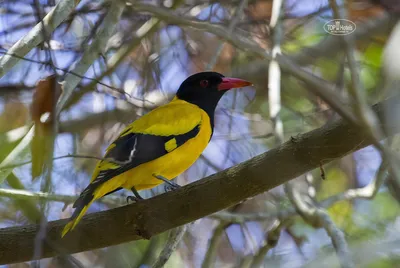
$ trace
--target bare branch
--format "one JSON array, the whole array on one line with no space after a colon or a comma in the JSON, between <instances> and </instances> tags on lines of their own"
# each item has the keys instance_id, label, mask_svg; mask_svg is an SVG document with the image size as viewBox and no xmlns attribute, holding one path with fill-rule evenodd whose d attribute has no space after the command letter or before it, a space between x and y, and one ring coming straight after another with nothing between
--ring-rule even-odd
<instances>
[{"instance_id":1,"label":"bare branch","mask_svg":"<svg viewBox=\"0 0 400 268\"><path fill-rule=\"evenodd\" d=\"M55 157L51 160L58 160L68 158L76 158L91 159L100 161L104 161L117 164L120 165L124 165L130 162L132 160L131 159L124 161L119 161L115 159L111 158L104 158L93 156L85 155L70 154L62 156ZM19 163L17 163L6 165L0 165L0 171L2 171L11 169L32 163L32 159L28 161Z\"/></svg>"},{"instance_id":2,"label":"bare branch","mask_svg":"<svg viewBox=\"0 0 400 268\"><path fill-rule=\"evenodd\" d=\"M115 27L118 23L120 17L125 6L125 3L119 0L111 2L111 6L103 22L103 26L96 35L96 36L92 43L85 50L83 56L73 69L73 73L69 73L65 78L65 82L63 89L63 93L61 96L56 108L56 114L59 115L64 106L67 102L72 94L75 88L81 81L81 77L74 74L84 75L88 69L92 64L98 57L100 53L102 53L109 38L113 32Z\"/></svg>"},{"instance_id":3,"label":"bare branch","mask_svg":"<svg viewBox=\"0 0 400 268\"><path fill-rule=\"evenodd\" d=\"M270 29L272 33L273 48L272 49L272 59L269 64L268 75L268 95L269 109L270 117L273 123L274 127L274 132L276 144L280 144L284 142L284 138L283 125L282 121L280 117L281 105L281 69L277 60L278 55L281 55L281 49L280 47L283 36L283 27L281 18L284 10L284 5L283 0L274 0L273 2L271 18L270 25Z\"/></svg>"},{"instance_id":4,"label":"bare branch","mask_svg":"<svg viewBox=\"0 0 400 268\"><path fill-rule=\"evenodd\" d=\"M159 19L151 18L138 29L134 34L134 39L128 44L121 47L109 60L107 64L107 70L102 73L101 75L86 86L70 100L66 106L70 106L76 102L86 93L91 91L98 83L102 79L107 76L112 74L116 69L132 52L142 41L144 38L157 30L159 25ZM149 105L148 101L142 100L132 100L135 104L140 105L147 104L151 107L151 102Z\"/></svg>"},{"instance_id":5,"label":"bare branch","mask_svg":"<svg viewBox=\"0 0 400 268\"><path fill-rule=\"evenodd\" d=\"M24 190L12 189L4 189L0 188L0 196L23 200L49 201L61 202L67 204L72 203L79 197L77 196L63 195L46 193L42 192L32 192ZM126 199L124 198L113 197L109 196L111 197L106 197L99 200L101 203L115 206L118 205L126 204Z\"/></svg>"},{"instance_id":6,"label":"bare branch","mask_svg":"<svg viewBox=\"0 0 400 268\"><path fill-rule=\"evenodd\" d=\"M348 248L348 245L346 241L343 233L334 223L327 213L322 208L318 208L315 213L315 217L317 217L330 238L331 238L334 248L335 248L342 268L348 268L355 267L353 262L350 256L350 252Z\"/></svg>"},{"instance_id":7,"label":"bare branch","mask_svg":"<svg viewBox=\"0 0 400 268\"><path fill-rule=\"evenodd\" d=\"M231 19L230 18L230 23L227 30L229 35L231 35L232 34L234 29L239 21L244 9L247 5L248 4L248 0L241 0L240 3ZM222 43L220 43L216 50L215 55L211 60L206 67L206 70L212 70L217 62L218 59L223 49L224 45L223 41Z\"/></svg>"},{"instance_id":8,"label":"bare branch","mask_svg":"<svg viewBox=\"0 0 400 268\"><path fill-rule=\"evenodd\" d=\"M261 247L255 255L252 261L251 266L252 268L256 268L261 267L264 259L269 250L275 247L278 242L282 228L284 227L284 224L278 220L276 220L273 226L269 232L268 230L267 238L264 245Z\"/></svg>"},{"instance_id":9,"label":"bare branch","mask_svg":"<svg viewBox=\"0 0 400 268\"><path fill-rule=\"evenodd\" d=\"M230 223L224 222L220 222L215 228L209 241L206 254L204 259L202 263L202 268L205 268L212 267L212 263L216 262L215 261L217 251L219 244L221 240L221 236L225 233L226 228L232 224Z\"/></svg>"},{"instance_id":10,"label":"bare branch","mask_svg":"<svg viewBox=\"0 0 400 268\"><path fill-rule=\"evenodd\" d=\"M53 32L63 21L67 19L69 15L73 10L75 6L75 0L62 0L54 7L55 8L51 11L44 17L43 22L39 22L28 34L23 37L8 50L7 54L3 55L0 59L0 78L10 70L14 65L18 63L19 59L10 55L18 55L19 57L23 57L34 48L42 42L44 41L45 34Z\"/></svg>"},{"instance_id":11,"label":"bare branch","mask_svg":"<svg viewBox=\"0 0 400 268\"><path fill-rule=\"evenodd\" d=\"M353 261L352 261L346 240L345 240L343 232L337 227L329 216L324 209L316 206L315 202L312 197L307 194L303 193L293 185L291 183L287 183L286 191L292 203L295 206L296 210L302 217L306 222L316 228L324 228L330 237L332 241L338 256L341 267L345 268L349 268L354 267Z\"/></svg>"},{"instance_id":12,"label":"bare branch","mask_svg":"<svg viewBox=\"0 0 400 268\"><path fill-rule=\"evenodd\" d=\"M171 230L168 237L167 241L160 255L157 260L152 266L152 268L162 268L168 260L173 252L174 252L186 231L187 227L185 224L184 226L180 226Z\"/></svg>"}]
</instances>

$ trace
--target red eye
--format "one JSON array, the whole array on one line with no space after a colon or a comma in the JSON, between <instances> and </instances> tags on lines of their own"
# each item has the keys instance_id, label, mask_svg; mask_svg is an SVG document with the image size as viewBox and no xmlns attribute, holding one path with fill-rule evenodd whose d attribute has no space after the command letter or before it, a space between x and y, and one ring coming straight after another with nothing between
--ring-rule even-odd
<instances>
[{"instance_id":1,"label":"red eye","mask_svg":"<svg viewBox=\"0 0 400 268\"><path fill-rule=\"evenodd\" d=\"M200 82L200 86L204 88L206 88L207 87L209 82L207 81L209 80L201 80Z\"/></svg>"}]
</instances>

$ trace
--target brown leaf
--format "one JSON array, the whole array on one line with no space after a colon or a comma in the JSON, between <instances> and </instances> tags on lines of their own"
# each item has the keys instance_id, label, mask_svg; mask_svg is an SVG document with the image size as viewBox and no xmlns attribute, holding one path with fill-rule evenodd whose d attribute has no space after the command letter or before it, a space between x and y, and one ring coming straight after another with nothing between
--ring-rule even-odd
<instances>
[{"instance_id":1,"label":"brown leaf","mask_svg":"<svg viewBox=\"0 0 400 268\"><path fill-rule=\"evenodd\" d=\"M62 90L61 85L56 81L56 77L54 75L39 81L36 86L31 107L31 115L35 125L35 133L31 144L32 166L32 178L34 179L42 174L46 160L50 153L52 156L52 145L54 141L53 125L54 121L53 111L55 111L55 107Z\"/></svg>"},{"instance_id":2,"label":"brown leaf","mask_svg":"<svg viewBox=\"0 0 400 268\"><path fill-rule=\"evenodd\" d=\"M31 107L31 113L33 121L37 124L50 124L52 121L52 117L51 115L59 97L61 93L61 84L57 83L55 75L53 75L39 81L36 86ZM48 113L48 119L41 117Z\"/></svg>"}]
</instances>

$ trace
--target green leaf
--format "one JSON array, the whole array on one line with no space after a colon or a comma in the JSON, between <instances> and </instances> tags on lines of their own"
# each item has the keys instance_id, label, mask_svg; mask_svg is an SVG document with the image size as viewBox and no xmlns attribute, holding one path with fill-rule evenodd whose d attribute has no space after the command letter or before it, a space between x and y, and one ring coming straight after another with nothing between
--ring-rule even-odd
<instances>
[{"instance_id":1,"label":"green leaf","mask_svg":"<svg viewBox=\"0 0 400 268\"><path fill-rule=\"evenodd\" d=\"M381 68L382 59L383 47L382 45L375 43L371 43L364 52L362 57L364 62L372 67L379 69Z\"/></svg>"},{"instance_id":2,"label":"green leaf","mask_svg":"<svg viewBox=\"0 0 400 268\"><path fill-rule=\"evenodd\" d=\"M373 220L377 222L384 220L393 220L400 215L400 207L397 201L387 192L383 192L378 194L377 195L371 204L371 206L370 210L368 214L374 216L369 220Z\"/></svg>"},{"instance_id":3,"label":"green leaf","mask_svg":"<svg viewBox=\"0 0 400 268\"><path fill-rule=\"evenodd\" d=\"M289 42L287 42L281 47L283 47L283 51L287 53L295 53L305 48L305 47L314 45L320 42L320 40L324 37L318 30L317 32L318 25L313 29L311 29L307 28L307 33L304 29L304 27L298 28L294 34L293 35L293 41Z\"/></svg>"},{"instance_id":4,"label":"green leaf","mask_svg":"<svg viewBox=\"0 0 400 268\"><path fill-rule=\"evenodd\" d=\"M41 219L41 214L38 208L37 207L37 203L33 200L25 200L19 199L15 198L17 199L13 199L14 204L17 208L21 210L25 217L31 221L31 222L36 223ZM7 178L7 182L12 188L21 190L25 190L24 186L19 179L14 173L15 172L11 172L11 173Z\"/></svg>"},{"instance_id":5,"label":"green leaf","mask_svg":"<svg viewBox=\"0 0 400 268\"><path fill-rule=\"evenodd\" d=\"M0 164L0 184L2 184L11 173L14 168L13 167L9 168L6 167L11 166L18 163L21 163L28 154L30 151L29 143L30 144L33 138L34 131L34 127L32 126L29 131L25 136L8 155Z\"/></svg>"}]
</instances>

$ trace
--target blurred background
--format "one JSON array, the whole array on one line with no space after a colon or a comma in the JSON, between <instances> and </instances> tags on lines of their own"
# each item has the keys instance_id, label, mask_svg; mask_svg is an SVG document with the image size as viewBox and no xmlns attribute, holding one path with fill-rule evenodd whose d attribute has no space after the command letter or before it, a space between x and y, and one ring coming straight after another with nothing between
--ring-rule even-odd
<instances>
[{"instance_id":1,"label":"blurred background","mask_svg":"<svg viewBox=\"0 0 400 268\"><path fill-rule=\"evenodd\" d=\"M212 0L94 1L43 0L25 1L2 0L0 7L0 227L20 226L40 222L43 217L49 221L69 217L73 211L72 203L89 182L96 161L127 124L154 108L171 100L182 81L193 73L209 70L251 81L255 86L231 91L224 96L217 107L214 136L201 158L186 172L175 180L182 186L235 165L277 146L281 142L329 123L341 116L325 99L309 89L311 85L296 72L300 70L313 75L317 84L329 83L336 96L346 99L356 87L348 53L353 54L366 103L373 104L396 92L387 85L400 78L399 61L396 32L396 14L400 9L397 1L338 0L286 0L279 9L279 1L265 0ZM227 210L188 224L183 237L165 267L319 267L339 267L340 262L328 231L295 212L296 203L288 192L294 188L308 198L319 202L337 228L342 230L355 267L399 267L400 226L399 213L400 188L396 179L388 175L379 151L371 146L330 162L296 179L291 188L282 186L243 202ZM8 267L151 267L169 238L166 232L147 241L137 241L60 258L8 265ZM348 19L356 25L356 30L348 35L352 42L343 44L343 37L328 33L324 25L335 18ZM100 200L88 208L90 213L125 205L128 192L120 191ZM287 59L280 75L269 76L271 50L275 47L281 50ZM28 34L42 41L37 44L23 42L15 51L16 41ZM140 193L146 198L165 192L164 185ZM54 11L53 19L41 21L54 7L64 5ZM278 14L277 24L273 25L271 18ZM395 136L391 141L394 149L398 143ZM351 189L371 190L365 194ZM58 112L60 120L52 120ZM45 23L46 30L38 33Z\"/></svg>"}]
</instances>

